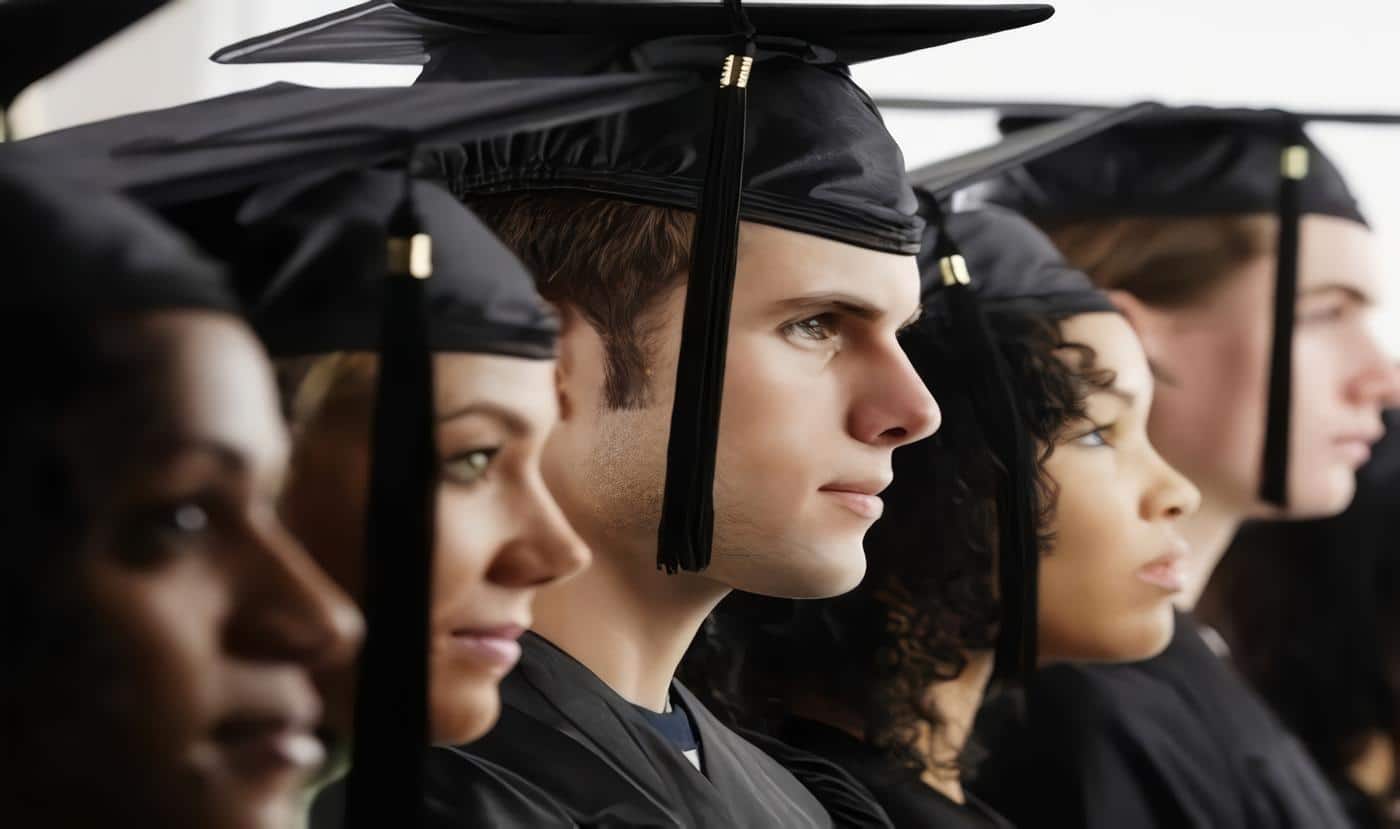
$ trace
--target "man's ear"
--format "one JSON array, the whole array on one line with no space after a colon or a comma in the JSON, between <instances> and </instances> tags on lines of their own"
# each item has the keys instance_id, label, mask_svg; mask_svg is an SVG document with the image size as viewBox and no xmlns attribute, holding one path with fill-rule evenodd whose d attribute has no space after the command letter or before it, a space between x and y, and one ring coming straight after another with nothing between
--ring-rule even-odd
<instances>
[{"instance_id":1,"label":"man's ear","mask_svg":"<svg viewBox=\"0 0 1400 829\"><path fill-rule=\"evenodd\" d=\"M1170 312L1155 308L1126 291L1120 290L1109 290L1109 299L1133 328L1133 332L1137 334L1149 364L1157 378L1167 382L1176 382L1172 364L1172 350L1170 346L1170 334L1173 320Z\"/></svg>"},{"instance_id":2,"label":"man's ear","mask_svg":"<svg viewBox=\"0 0 1400 829\"><path fill-rule=\"evenodd\" d=\"M1149 361L1155 365L1160 365L1164 357L1169 353L1168 338L1171 323L1170 314L1146 304L1132 294L1126 291L1115 289L1107 291L1108 297L1134 330L1142 344Z\"/></svg>"},{"instance_id":3,"label":"man's ear","mask_svg":"<svg viewBox=\"0 0 1400 829\"><path fill-rule=\"evenodd\" d=\"M606 353L601 335L576 308L566 305L556 305L560 321L560 334L554 375L561 422L565 422L592 408L598 408L606 376Z\"/></svg>"},{"instance_id":4,"label":"man's ear","mask_svg":"<svg viewBox=\"0 0 1400 829\"><path fill-rule=\"evenodd\" d=\"M560 421L568 421L573 413L573 400L569 391L570 381L575 374L578 357L577 348L570 335L576 330L580 323L577 313L567 306L553 305L559 320L560 332L558 343L558 352L555 363L554 378Z\"/></svg>"}]
</instances>

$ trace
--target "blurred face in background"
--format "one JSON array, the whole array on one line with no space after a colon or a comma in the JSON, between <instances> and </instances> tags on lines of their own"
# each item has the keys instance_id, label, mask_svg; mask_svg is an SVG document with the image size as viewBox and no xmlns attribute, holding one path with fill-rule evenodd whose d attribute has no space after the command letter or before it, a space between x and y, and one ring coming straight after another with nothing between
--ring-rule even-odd
<instances>
[{"instance_id":1,"label":"blurred face in background","mask_svg":"<svg viewBox=\"0 0 1400 829\"><path fill-rule=\"evenodd\" d=\"M63 563L33 579L41 611L34 634L61 640L61 646L5 683L5 709L21 719L5 748L19 762L6 779L20 797L48 803L48 825L198 826L260 829L292 825L303 809L301 790L326 756L317 732L323 711L312 673L349 662L362 632L359 614L281 524L275 505L285 474L288 446L269 367L256 341L240 322L216 313L181 311L144 314L112 328L115 356L104 392L89 396L57 424L58 467L84 520L72 543L44 554Z\"/></svg>"}]
</instances>

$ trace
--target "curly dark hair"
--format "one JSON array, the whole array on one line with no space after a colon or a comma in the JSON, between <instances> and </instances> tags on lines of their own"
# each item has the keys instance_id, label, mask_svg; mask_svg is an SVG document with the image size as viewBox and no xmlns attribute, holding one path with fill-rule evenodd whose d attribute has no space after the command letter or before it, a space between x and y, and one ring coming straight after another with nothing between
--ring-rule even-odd
<instances>
[{"instance_id":1,"label":"curly dark hair","mask_svg":"<svg viewBox=\"0 0 1400 829\"><path fill-rule=\"evenodd\" d=\"M776 730L799 698L824 700L862 720L867 741L887 751L899 764L919 769L935 767L920 749L921 735L942 728L943 718L927 702L927 690L932 684L957 678L967 666L966 651L994 648L1001 614L996 589L996 486L1001 472L969 400L952 390L963 388L962 366L947 341L920 324L907 335L905 351L943 410L943 426L932 438L894 452L895 482L885 491L886 511L866 537L867 574L860 587L843 596L823 601L788 601L733 594L712 616L682 667L682 678L737 724L760 730ZM1021 396L1024 422L1040 451L1035 470L1037 524L1042 553L1050 548L1055 486L1043 466L1066 426L1084 414L1084 401L1092 391L1112 384L1112 373L1095 368L1092 348L1063 340L1058 320L1042 312L989 308L987 318ZM968 751L953 764L959 772L968 770Z\"/></svg>"}]
</instances>

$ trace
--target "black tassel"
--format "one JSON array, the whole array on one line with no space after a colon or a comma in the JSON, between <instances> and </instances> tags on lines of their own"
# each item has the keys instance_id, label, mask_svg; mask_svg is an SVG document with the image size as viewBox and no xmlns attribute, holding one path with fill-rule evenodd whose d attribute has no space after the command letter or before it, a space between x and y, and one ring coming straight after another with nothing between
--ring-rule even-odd
<instances>
[{"instance_id":1,"label":"black tassel","mask_svg":"<svg viewBox=\"0 0 1400 829\"><path fill-rule=\"evenodd\" d=\"M368 628L360 659L354 721L353 765L348 778L345 826L358 829L422 825L424 758L430 735L428 710L429 634L437 454L435 444L433 377L424 306L425 280L431 273L431 240L421 229L411 202L411 189L389 225L389 258L372 434L371 476L368 506L365 614Z\"/></svg>"},{"instance_id":2,"label":"black tassel","mask_svg":"<svg viewBox=\"0 0 1400 829\"><path fill-rule=\"evenodd\" d=\"M1037 664L1039 554L1034 483L1034 446L1023 421L1010 372L971 282L965 261L952 238L941 225L934 253L943 277L943 292L949 316L950 334L962 363L960 374L968 384L965 391L980 421L980 429L1003 469L997 494L997 569L1001 616L995 661L997 677L1022 681L1033 673Z\"/></svg>"},{"instance_id":3,"label":"black tassel","mask_svg":"<svg viewBox=\"0 0 1400 829\"><path fill-rule=\"evenodd\" d=\"M1292 357L1300 239L1300 205L1302 184L1308 173L1309 152L1300 122L1292 121L1289 125L1282 155L1278 203L1277 267L1273 314L1273 328L1264 443L1259 497L1266 502L1285 508L1288 503L1288 465L1292 393Z\"/></svg>"},{"instance_id":4,"label":"black tassel","mask_svg":"<svg viewBox=\"0 0 1400 829\"><path fill-rule=\"evenodd\" d=\"M658 567L669 573L704 570L710 563L714 516L713 489L730 314L737 258L746 130L747 83L754 52L753 40L745 33L743 47L726 58L716 99L704 188L697 211L668 445L664 495L658 535ZM731 9L737 8L738 0L731 0Z\"/></svg>"}]
</instances>

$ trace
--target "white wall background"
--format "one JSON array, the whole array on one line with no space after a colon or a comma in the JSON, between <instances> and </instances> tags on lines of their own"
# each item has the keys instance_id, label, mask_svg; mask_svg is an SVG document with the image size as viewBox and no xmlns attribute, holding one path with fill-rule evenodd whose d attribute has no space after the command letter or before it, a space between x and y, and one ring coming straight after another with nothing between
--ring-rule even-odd
<instances>
[{"instance_id":1,"label":"white wall background","mask_svg":"<svg viewBox=\"0 0 1400 829\"><path fill-rule=\"evenodd\" d=\"M1400 0L1059 0L1055 17L1038 26L856 68L856 78L874 94L1009 98L1121 103L1150 98L1166 102L1400 111ZM31 134L139 109L171 105L283 79L318 85L402 84L410 82L417 70L399 67L295 66L221 67L206 61L212 51L233 41L348 5L354 0L179 0L34 88L21 99L13 114L18 134ZM1317 126L1312 135L1334 155L1363 202L1379 234L1388 280L1394 287L1377 324L1394 354L1400 355L1400 128ZM889 124L913 166L993 139L992 116L890 113Z\"/></svg>"}]
</instances>

